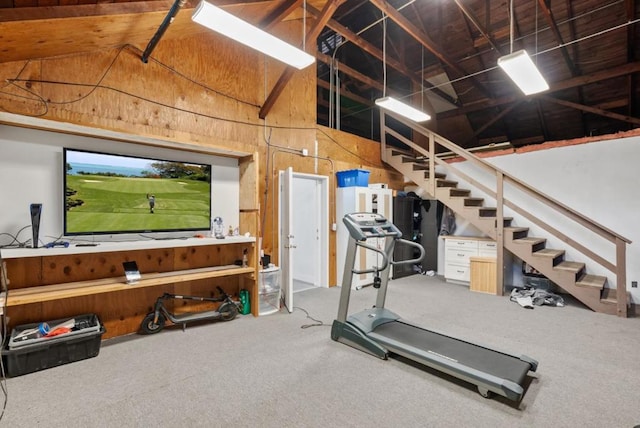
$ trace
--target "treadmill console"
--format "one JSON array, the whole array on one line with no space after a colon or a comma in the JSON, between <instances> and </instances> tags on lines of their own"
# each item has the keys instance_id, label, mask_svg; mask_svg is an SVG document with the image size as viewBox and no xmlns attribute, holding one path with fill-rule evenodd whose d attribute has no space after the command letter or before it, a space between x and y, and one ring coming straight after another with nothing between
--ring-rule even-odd
<instances>
[{"instance_id":1,"label":"treadmill console","mask_svg":"<svg viewBox=\"0 0 640 428\"><path fill-rule=\"evenodd\" d=\"M376 213L352 213L347 215L342 219L351 236L358 241L362 241L371 238L385 238L390 236L396 238L402 238L402 233L395 225L380 214Z\"/></svg>"}]
</instances>

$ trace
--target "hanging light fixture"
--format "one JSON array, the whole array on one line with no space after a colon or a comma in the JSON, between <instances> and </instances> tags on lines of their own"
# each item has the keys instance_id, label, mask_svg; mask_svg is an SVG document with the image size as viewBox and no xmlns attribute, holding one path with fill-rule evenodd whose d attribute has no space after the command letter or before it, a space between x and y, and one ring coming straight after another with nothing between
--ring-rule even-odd
<instances>
[{"instance_id":1,"label":"hanging light fixture","mask_svg":"<svg viewBox=\"0 0 640 428\"><path fill-rule=\"evenodd\" d=\"M379 98L375 100L375 104L381 107L394 112L410 119L417 122L421 122L429 120L430 116L422 111L417 109L402 102L393 97L387 96L388 97Z\"/></svg>"},{"instance_id":2,"label":"hanging light fixture","mask_svg":"<svg viewBox=\"0 0 640 428\"><path fill-rule=\"evenodd\" d=\"M375 104L383 108L408 118L416 122L421 122L429 120L430 116L426 113L411 106L391 96L386 96L386 16L384 16L383 23L383 78L384 82L383 89L383 97L375 100Z\"/></svg>"},{"instance_id":3,"label":"hanging light fixture","mask_svg":"<svg viewBox=\"0 0 640 428\"><path fill-rule=\"evenodd\" d=\"M525 49L513 52L513 37L514 17L513 0L511 0L510 23L510 54L503 56L498 59L498 66L501 67L514 82L521 89L525 95L529 95L545 91L549 89L548 84L528 54Z\"/></svg>"},{"instance_id":4,"label":"hanging light fixture","mask_svg":"<svg viewBox=\"0 0 640 428\"><path fill-rule=\"evenodd\" d=\"M523 49L502 57L498 59L498 64L516 84L522 90L525 95L529 95L545 91L549 89L548 84L525 50Z\"/></svg>"},{"instance_id":5,"label":"hanging light fixture","mask_svg":"<svg viewBox=\"0 0 640 428\"><path fill-rule=\"evenodd\" d=\"M298 69L302 69L315 62L315 57L254 26L243 20L203 0L194 11L192 17L193 21L249 47Z\"/></svg>"}]
</instances>

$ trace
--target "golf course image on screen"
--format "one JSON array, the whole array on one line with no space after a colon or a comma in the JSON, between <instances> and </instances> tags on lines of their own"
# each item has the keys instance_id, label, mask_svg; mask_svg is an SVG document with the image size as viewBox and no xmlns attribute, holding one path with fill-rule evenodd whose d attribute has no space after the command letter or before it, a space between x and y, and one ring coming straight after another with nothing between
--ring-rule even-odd
<instances>
[{"instance_id":1,"label":"golf course image on screen","mask_svg":"<svg viewBox=\"0 0 640 428\"><path fill-rule=\"evenodd\" d=\"M211 169L210 165L140 158L128 156L106 154L65 149L64 161L65 173L64 185L65 235L84 234L129 233L193 230L206 230L210 228Z\"/></svg>"}]
</instances>

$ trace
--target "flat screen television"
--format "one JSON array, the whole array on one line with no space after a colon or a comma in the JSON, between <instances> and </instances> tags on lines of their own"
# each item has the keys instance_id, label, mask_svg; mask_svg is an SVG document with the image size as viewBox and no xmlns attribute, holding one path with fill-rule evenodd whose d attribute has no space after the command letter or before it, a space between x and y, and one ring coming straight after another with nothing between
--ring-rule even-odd
<instances>
[{"instance_id":1,"label":"flat screen television","mask_svg":"<svg viewBox=\"0 0 640 428\"><path fill-rule=\"evenodd\" d=\"M79 235L165 232L211 230L211 165L87 151L63 148L64 192L64 236Z\"/></svg>"}]
</instances>

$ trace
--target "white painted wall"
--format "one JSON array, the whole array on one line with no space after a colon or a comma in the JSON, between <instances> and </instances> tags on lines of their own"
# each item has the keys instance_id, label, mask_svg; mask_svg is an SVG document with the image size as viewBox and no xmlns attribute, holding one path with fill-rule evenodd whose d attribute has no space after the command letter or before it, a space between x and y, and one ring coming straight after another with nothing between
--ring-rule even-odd
<instances>
[{"instance_id":1,"label":"white painted wall","mask_svg":"<svg viewBox=\"0 0 640 428\"><path fill-rule=\"evenodd\" d=\"M19 236L20 241L25 241L31 237L29 206L33 203L43 203L40 227L40 240L45 243L61 236L63 232L63 147L189 162L208 163L212 165L212 217L221 216L224 220L225 226L237 227L239 223L239 171L237 159L207 155L171 149L145 146L102 139L4 125L0 125L0 232L14 235L25 226L29 226ZM96 235L94 240L99 241L130 239L140 239L138 235ZM191 236L194 232L185 233L164 233L157 236ZM0 246L11 242L11 238L6 235L0 235Z\"/></svg>"},{"instance_id":2,"label":"white painted wall","mask_svg":"<svg viewBox=\"0 0 640 428\"><path fill-rule=\"evenodd\" d=\"M293 253L292 271L294 280L298 280L315 286L319 286L318 282L320 266L320 250L319 243L321 207L320 203L319 186L316 180L311 178L294 176L292 187L293 205L295 213L292 220L294 238L297 248Z\"/></svg>"},{"instance_id":3,"label":"white painted wall","mask_svg":"<svg viewBox=\"0 0 640 428\"><path fill-rule=\"evenodd\" d=\"M640 281L640 230L638 223L640 208L640 189L637 176L640 158L640 136L610 140L488 158L486 160L511 175L529 184L554 199L594 220L609 229L631 240L633 244L627 245L627 287L634 303L640 303L640 288L631 288L631 281ZM615 246L581 227L563 220L538 203L524 198L520 193L509 186L505 188L505 195L537 216L565 233L610 261L615 261ZM529 235L548 237L547 248L566 249L566 260L585 262L589 273L607 276L609 288L616 288L615 276L609 271L597 265L566 244L549 238L546 233L520 219L505 209L505 214L515 217L514 226L530 226ZM467 162L454 165L465 173L485 183L495 182L495 179ZM455 235L480 235L476 228L459 218ZM472 196L484 196L476 191L472 191ZM496 206L491 201L486 206ZM462 181L459 187L466 187Z\"/></svg>"}]
</instances>

